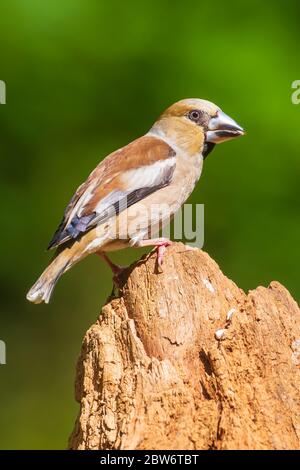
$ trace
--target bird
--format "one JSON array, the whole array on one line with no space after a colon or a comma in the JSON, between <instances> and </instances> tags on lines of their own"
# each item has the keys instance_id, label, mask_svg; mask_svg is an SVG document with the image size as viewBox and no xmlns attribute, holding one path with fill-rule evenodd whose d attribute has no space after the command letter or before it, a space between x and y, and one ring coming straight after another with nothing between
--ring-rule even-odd
<instances>
[{"instance_id":1,"label":"bird","mask_svg":"<svg viewBox=\"0 0 300 470\"><path fill-rule=\"evenodd\" d=\"M47 249L57 249L53 259L27 294L27 299L36 304L49 301L55 285L60 277L74 265L92 253L98 254L112 269L114 276L117 276L122 268L112 262L106 253L129 247L138 247L153 246L157 251L157 263L161 267L166 249L172 242L168 239L157 236L161 227L180 209L192 192L200 177L204 160L211 152L217 144L244 135L244 129L212 102L202 99L195 98L180 100L166 109L155 122L148 132L125 146L106 156L91 173L83 184L79 186L66 208L62 220Z\"/></svg>"}]
</instances>

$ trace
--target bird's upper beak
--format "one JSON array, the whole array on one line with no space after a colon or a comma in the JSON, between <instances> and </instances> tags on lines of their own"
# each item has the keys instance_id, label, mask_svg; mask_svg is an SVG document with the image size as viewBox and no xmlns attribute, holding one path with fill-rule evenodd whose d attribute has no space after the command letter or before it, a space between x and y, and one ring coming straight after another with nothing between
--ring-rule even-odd
<instances>
[{"instance_id":1,"label":"bird's upper beak","mask_svg":"<svg viewBox=\"0 0 300 470\"><path fill-rule=\"evenodd\" d=\"M244 129L238 125L235 121L219 109L216 116L210 119L208 127L208 131L206 133L206 142L219 143L240 136L244 135L245 133Z\"/></svg>"}]
</instances>

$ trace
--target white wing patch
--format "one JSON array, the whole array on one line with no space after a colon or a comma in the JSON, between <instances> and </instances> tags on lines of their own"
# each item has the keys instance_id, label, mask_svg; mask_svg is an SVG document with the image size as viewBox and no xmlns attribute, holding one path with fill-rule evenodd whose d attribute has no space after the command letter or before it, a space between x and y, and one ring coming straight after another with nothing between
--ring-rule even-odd
<instances>
[{"instance_id":1,"label":"white wing patch","mask_svg":"<svg viewBox=\"0 0 300 470\"><path fill-rule=\"evenodd\" d=\"M163 160L158 161L150 165L142 166L136 169L129 170L124 173L121 178L122 183L132 191L140 188L147 187L155 186L160 184L165 175L169 173L175 165L176 161L176 157L170 157L170 158Z\"/></svg>"},{"instance_id":2,"label":"white wing patch","mask_svg":"<svg viewBox=\"0 0 300 470\"><path fill-rule=\"evenodd\" d=\"M107 215L113 216L116 213L124 209L136 201L132 201L132 196L138 200L143 199L143 190L145 195L145 196L150 193L158 187L163 186L168 183L174 169L176 161L175 157L171 157L168 159L156 162L150 165L146 165L138 168L126 171L121 177L121 182L124 186L124 190L115 190L110 193L99 202L96 207L95 210L98 215L102 214L106 211L108 211ZM139 195L134 195L136 191L140 191ZM117 211L115 208L119 204L121 205Z\"/></svg>"}]
</instances>

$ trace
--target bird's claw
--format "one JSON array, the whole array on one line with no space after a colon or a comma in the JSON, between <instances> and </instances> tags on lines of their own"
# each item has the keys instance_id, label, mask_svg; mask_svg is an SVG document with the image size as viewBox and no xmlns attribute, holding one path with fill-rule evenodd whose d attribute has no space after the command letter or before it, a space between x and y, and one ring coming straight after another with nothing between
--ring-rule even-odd
<instances>
[{"instance_id":1,"label":"bird's claw","mask_svg":"<svg viewBox=\"0 0 300 470\"><path fill-rule=\"evenodd\" d=\"M166 248L172 244L172 242L170 241L165 241L163 242L162 242L157 245L156 244L157 256L157 264L160 269L161 273L163 271L162 267L164 259L165 251L166 253Z\"/></svg>"}]
</instances>

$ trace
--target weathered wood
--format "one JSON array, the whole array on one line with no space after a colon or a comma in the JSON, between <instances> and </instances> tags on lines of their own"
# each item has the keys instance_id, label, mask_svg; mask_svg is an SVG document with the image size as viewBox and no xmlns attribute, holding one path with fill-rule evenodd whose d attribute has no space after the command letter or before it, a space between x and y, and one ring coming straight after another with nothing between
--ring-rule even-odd
<instances>
[{"instance_id":1,"label":"weathered wood","mask_svg":"<svg viewBox=\"0 0 300 470\"><path fill-rule=\"evenodd\" d=\"M272 282L268 288L260 287L246 294L222 273L216 263L202 250L187 250L183 244L174 244L166 253L163 273L157 274L155 265L156 257L154 253L144 257L124 275L124 284L119 298L108 301L96 322L86 333L77 367L76 398L80 405L80 411L68 446L73 449L300 449L300 310L288 291L277 282Z\"/></svg>"}]
</instances>

